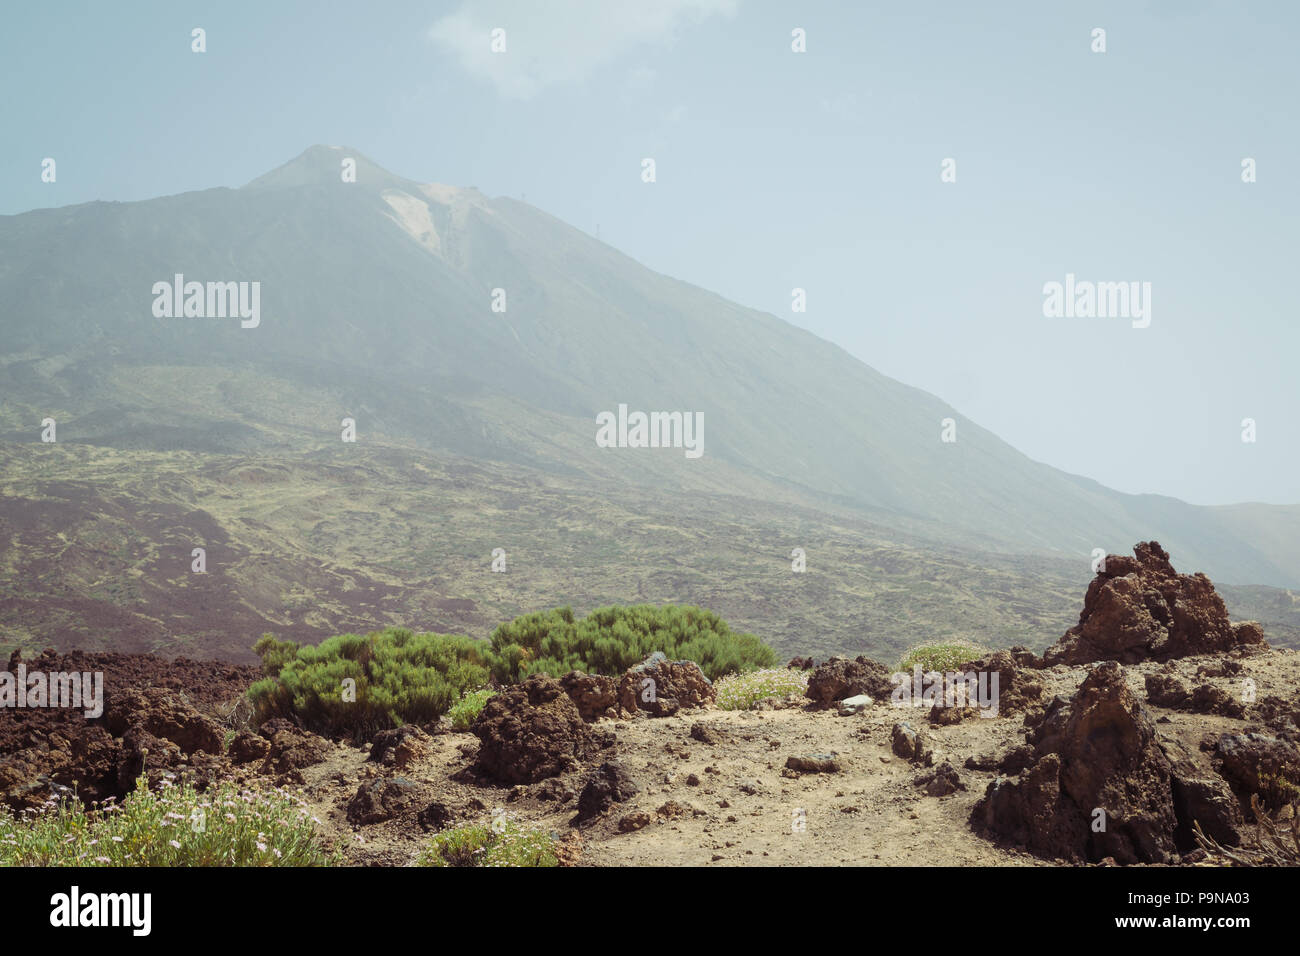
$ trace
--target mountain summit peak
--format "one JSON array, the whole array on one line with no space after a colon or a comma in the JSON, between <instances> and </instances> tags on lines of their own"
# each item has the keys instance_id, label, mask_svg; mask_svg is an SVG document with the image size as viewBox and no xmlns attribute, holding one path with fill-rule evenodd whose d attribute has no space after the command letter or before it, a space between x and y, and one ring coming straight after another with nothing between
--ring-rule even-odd
<instances>
[{"instance_id":1,"label":"mountain summit peak","mask_svg":"<svg viewBox=\"0 0 1300 956\"><path fill-rule=\"evenodd\" d=\"M331 184L346 181L343 176L350 160L355 166L355 182L373 187L407 189L415 184L384 169L351 147L318 144L309 147L287 163L249 182L244 188L250 189L285 188Z\"/></svg>"}]
</instances>

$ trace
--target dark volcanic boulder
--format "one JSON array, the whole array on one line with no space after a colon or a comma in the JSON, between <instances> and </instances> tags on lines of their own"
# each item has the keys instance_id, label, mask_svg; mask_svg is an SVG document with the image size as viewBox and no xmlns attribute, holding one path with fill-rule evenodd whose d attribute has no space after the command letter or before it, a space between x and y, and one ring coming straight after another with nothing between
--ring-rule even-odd
<instances>
[{"instance_id":1,"label":"dark volcanic boulder","mask_svg":"<svg viewBox=\"0 0 1300 956\"><path fill-rule=\"evenodd\" d=\"M838 773L843 769L837 754L833 753L808 753L792 755L788 757L785 765L786 769L798 774L829 774Z\"/></svg>"},{"instance_id":2,"label":"dark volcanic boulder","mask_svg":"<svg viewBox=\"0 0 1300 956\"><path fill-rule=\"evenodd\" d=\"M1227 651L1239 647L1260 646L1263 642L1262 632L1254 622L1230 623L1225 605L1205 574L1177 574L1170 563L1168 554L1155 541L1136 544L1134 558L1112 554L1105 559L1104 566L1089 585L1079 623L1043 654L1046 666L1113 660L1126 664Z\"/></svg>"},{"instance_id":3,"label":"dark volcanic boulder","mask_svg":"<svg viewBox=\"0 0 1300 956\"><path fill-rule=\"evenodd\" d=\"M1300 789L1300 735L1290 731L1284 731L1275 735L1253 732L1220 736L1215 747L1214 758L1220 773L1236 792L1246 797L1252 794L1259 794L1267 798L1279 797Z\"/></svg>"},{"instance_id":4,"label":"dark volcanic boulder","mask_svg":"<svg viewBox=\"0 0 1300 956\"><path fill-rule=\"evenodd\" d=\"M347 819L354 824L367 825L387 821L412 809L417 805L420 792L419 786L411 780L401 777L364 781L347 806Z\"/></svg>"},{"instance_id":5,"label":"dark volcanic boulder","mask_svg":"<svg viewBox=\"0 0 1300 956\"><path fill-rule=\"evenodd\" d=\"M101 726L91 725L70 741L68 750L70 758L69 773L56 772L53 776L56 781L74 788L83 801L102 801L109 796L118 794L117 771L123 757L121 745Z\"/></svg>"},{"instance_id":6,"label":"dark volcanic boulder","mask_svg":"<svg viewBox=\"0 0 1300 956\"><path fill-rule=\"evenodd\" d=\"M1272 729L1294 731L1300 727L1300 700L1294 699L1290 700L1274 695L1267 695L1259 700L1253 709L1255 715Z\"/></svg>"},{"instance_id":7,"label":"dark volcanic boulder","mask_svg":"<svg viewBox=\"0 0 1300 956\"><path fill-rule=\"evenodd\" d=\"M414 725L406 724L397 728L381 731L374 736L368 760L403 769L427 753L431 739L428 734Z\"/></svg>"},{"instance_id":8,"label":"dark volcanic boulder","mask_svg":"<svg viewBox=\"0 0 1300 956\"><path fill-rule=\"evenodd\" d=\"M626 802L641 789L619 761L612 760L602 763L598 769L590 775L578 799L578 820L585 821L605 812L616 803Z\"/></svg>"},{"instance_id":9,"label":"dark volcanic boulder","mask_svg":"<svg viewBox=\"0 0 1300 956\"><path fill-rule=\"evenodd\" d=\"M809 677L806 696L815 702L826 704L862 694L869 696L874 701L889 700L894 687L889 669L883 664L863 656L852 660L842 657L833 657L823 664L815 668Z\"/></svg>"},{"instance_id":10,"label":"dark volcanic boulder","mask_svg":"<svg viewBox=\"0 0 1300 956\"><path fill-rule=\"evenodd\" d=\"M891 748L894 754L915 763L931 765L933 761L932 749L925 735L914 730L908 722L898 722L893 725L891 732Z\"/></svg>"},{"instance_id":11,"label":"dark volcanic boulder","mask_svg":"<svg viewBox=\"0 0 1300 956\"><path fill-rule=\"evenodd\" d=\"M949 761L945 761L932 771L917 776L913 781L914 786L923 787L928 795L936 797L944 797L966 788L959 774Z\"/></svg>"},{"instance_id":12,"label":"dark volcanic boulder","mask_svg":"<svg viewBox=\"0 0 1300 956\"><path fill-rule=\"evenodd\" d=\"M183 752L174 742L153 735L139 725L133 725L126 730L121 739L122 759L118 766L118 786L121 792L126 793L133 789L138 778L144 774L152 785L158 781L161 773L170 772L180 764Z\"/></svg>"},{"instance_id":13,"label":"dark volcanic boulder","mask_svg":"<svg viewBox=\"0 0 1300 956\"><path fill-rule=\"evenodd\" d=\"M1186 685L1173 674L1163 673L1153 673L1145 676L1144 681L1147 700L1150 704L1171 709L1185 709L1191 703L1191 695Z\"/></svg>"},{"instance_id":14,"label":"dark volcanic boulder","mask_svg":"<svg viewBox=\"0 0 1300 956\"><path fill-rule=\"evenodd\" d=\"M973 826L1017 846L1022 846L1043 857L1072 860L1081 857L1080 848L1086 845L1089 830L1087 818L1062 795L1060 783L1061 759L1057 754L1047 753L1015 779L1000 776L989 784L984 797L973 808L971 820Z\"/></svg>"},{"instance_id":15,"label":"dark volcanic boulder","mask_svg":"<svg viewBox=\"0 0 1300 956\"><path fill-rule=\"evenodd\" d=\"M517 784L532 783L576 769L590 745L587 727L574 703L559 682L549 677L537 675L503 690L489 700L470 729L481 740L476 762L478 771L500 783Z\"/></svg>"},{"instance_id":16,"label":"dark volcanic boulder","mask_svg":"<svg viewBox=\"0 0 1300 956\"><path fill-rule=\"evenodd\" d=\"M300 728L294 722L282 717L273 717L262 723L257 729L257 733L269 741L277 734L283 731L297 732Z\"/></svg>"},{"instance_id":17,"label":"dark volcanic boulder","mask_svg":"<svg viewBox=\"0 0 1300 956\"><path fill-rule=\"evenodd\" d=\"M1194 712L1239 718L1243 716L1245 707L1224 690L1209 683L1197 685L1193 691L1189 691L1185 684L1170 673L1147 674L1145 681L1147 701L1153 705L1178 710L1190 710Z\"/></svg>"},{"instance_id":18,"label":"dark volcanic boulder","mask_svg":"<svg viewBox=\"0 0 1300 956\"><path fill-rule=\"evenodd\" d=\"M300 770L323 762L329 755L332 749L330 742L315 734L290 724L274 733L269 740L269 748L263 769L298 780Z\"/></svg>"},{"instance_id":19,"label":"dark volcanic boulder","mask_svg":"<svg viewBox=\"0 0 1300 956\"><path fill-rule=\"evenodd\" d=\"M1211 684L1201 684L1196 687L1191 696L1190 704L1193 712L1240 718L1244 715L1244 706L1226 691Z\"/></svg>"},{"instance_id":20,"label":"dark volcanic boulder","mask_svg":"<svg viewBox=\"0 0 1300 956\"><path fill-rule=\"evenodd\" d=\"M1020 648L1001 650L965 665L960 669L964 672L985 672L998 675L997 714L1002 715L1020 714L1042 706L1043 686L1033 668L1036 661L1032 654Z\"/></svg>"},{"instance_id":21,"label":"dark volcanic boulder","mask_svg":"<svg viewBox=\"0 0 1300 956\"><path fill-rule=\"evenodd\" d=\"M1242 842L1243 815L1238 801L1223 778L1211 768L1202 766L1188 749L1175 741L1164 741L1161 746L1171 763L1172 793L1178 824L1175 834L1175 842L1180 850L1189 851L1196 847L1193 825L1199 824L1203 832L1224 846L1237 846Z\"/></svg>"},{"instance_id":22,"label":"dark volcanic boulder","mask_svg":"<svg viewBox=\"0 0 1300 956\"><path fill-rule=\"evenodd\" d=\"M619 705L629 713L645 712L653 716L671 716L682 709L699 707L712 703L716 697L715 689L696 662L687 660L669 661L662 652L656 652L643 662L630 668L620 680L618 692Z\"/></svg>"},{"instance_id":23,"label":"dark volcanic boulder","mask_svg":"<svg viewBox=\"0 0 1300 956\"><path fill-rule=\"evenodd\" d=\"M1177 820L1172 798L1171 762L1159 745L1155 726L1143 703L1127 689L1120 665L1106 661L1091 672L1067 706L1055 700L1031 739L1035 747L1034 762L1016 781L1001 777L992 783L971 817L975 824L1044 856L1098 861L1111 856L1119 863L1168 862L1176 851L1174 836Z\"/></svg>"},{"instance_id":24,"label":"dark volcanic boulder","mask_svg":"<svg viewBox=\"0 0 1300 956\"><path fill-rule=\"evenodd\" d=\"M1008 650L999 650L982 658L965 663L957 669L960 674L974 674L978 680L975 689L967 686L964 690L968 704L964 706L949 706L946 699L933 705L929 715L929 722L936 725L950 725L982 713L1003 716L1022 714L1042 707L1043 686L1034 667L1037 662L1032 654L1021 647ZM981 707L976 698L981 692L993 698L990 706L987 699Z\"/></svg>"}]
</instances>

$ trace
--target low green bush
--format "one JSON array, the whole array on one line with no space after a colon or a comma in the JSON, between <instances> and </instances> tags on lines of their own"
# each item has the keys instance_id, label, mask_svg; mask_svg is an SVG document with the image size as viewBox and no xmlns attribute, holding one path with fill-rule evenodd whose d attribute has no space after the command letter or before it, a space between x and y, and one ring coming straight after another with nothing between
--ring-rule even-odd
<instances>
[{"instance_id":1,"label":"low green bush","mask_svg":"<svg viewBox=\"0 0 1300 956\"><path fill-rule=\"evenodd\" d=\"M490 640L495 657L494 674L502 683L515 683L535 673L558 677L573 670L615 676L659 650L670 659L693 659L711 680L740 671L774 665L776 652L754 635L732 631L716 613L693 606L634 605L602 608L576 619L570 606L524 615L498 627Z\"/></svg>"},{"instance_id":2,"label":"low green bush","mask_svg":"<svg viewBox=\"0 0 1300 956\"><path fill-rule=\"evenodd\" d=\"M365 635L347 634L330 638L318 645L297 648L281 665L277 673L253 684L249 691L256 724L274 716L294 717L307 729L329 736L347 735L362 740L377 731L408 723L425 724L447 712L467 692L486 685L494 658L488 643L457 635L417 634L405 629L391 628ZM256 646L265 652L264 661L281 654L283 644L268 644L265 639Z\"/></svg>"},{"instance_id":3,"label":"low green bush","mask_svg":"<svg viewBox=\"0 0 1300 956\"><path fill-rule=\"evenodd\" d=\"M710 679L775 664L776 652L753 635L731 631L717 614L697 607L640 605L602 608L578 619L569 607L524 615L498 627L489 641L391 628L366 635L348 634L331 637L317 646L301 646L266 634L255 646L265 675L248 690L255 725L275 716L290 718L316 733L362 740L381 730L407 723L426 724L449 712L458 727L467 728L491 694L485 688L492 678L503 684L516 683L535 673L559 677L573 670L615 676L657 651L671 659L695 660Z\"/></svg>"},{"instance_id":4,"label":"low green bush","mask_svg":"<svg viewBox=\"0 0 1300 956\"><path fill-rule=\"evenodd\" d=\"M480 713L487 702L495 693L491 690L486 688L481 690L468 692L455 704L450 708L447 715L456 730L467 730Z\"/></svg>"},{"instance_id":5,"label":"low green bush","mask_svg":"<svg viewBox=\"0 0 1300 956\"><path fill-rule=\"evenodd\" d=\"M301 646L296 642L278 640L273 634L265 633L259 641L255 644L253 650L260 658L264 676L273 677L278 676L282 668L295 658Z\"/></svg>"}]
</instances>

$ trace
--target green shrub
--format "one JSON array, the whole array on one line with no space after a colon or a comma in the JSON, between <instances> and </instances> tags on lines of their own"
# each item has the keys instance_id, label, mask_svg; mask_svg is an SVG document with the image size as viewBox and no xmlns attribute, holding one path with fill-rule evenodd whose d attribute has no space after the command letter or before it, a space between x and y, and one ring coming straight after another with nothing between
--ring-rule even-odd
<instances>
[{"instance_id":1,"label":"green shrub","mask_svg":"<svg viewBox=\"0 0 1300 956\"><path fill-rule=\"evenodd\" d=\"M280 641L273 634L265 633L262 637L254 646L253 650L260 657L264 675L271 677L276 677L284 666L295 657L300 646L297 642L289 641Z\"/></svg>"},{"instance_id":2,"label":"green shrub","mask_svg":"<svg viewBox=\"0 0 1300 956\"><path fill-rule=\"evenodd\" d=\"M791 694L802 695L807 691L808 672L781 668L769 668L725 676L715 684L718 706L725 710L748 710L763 698L784 697Z\"/></svg>"},{"instance_id":3,"label":"green shrub","mask_svg":"<svg viewBox=\"0 0 1300 956\"><path fill-rule=\"evenodd\" d=\"M495 655L494 674L502 683L515 683L530 675L542 673L557 677L574 670L616 676L658 650L670 658L695 660L711 680L747 669L772 666L776 661L775 652L754 635L732 632L717 614L697 607L638 605L609 607L596 610L577 620L569 607L524 615L495 629L490 642Z\"/></svg>"},{"instance_id":4,"label":"green shrub","mask_svg":"<svg viewBox=\"0 0 1300 956\"><path fill-rule=\"evenodd\" d=\"M897 670L909 674L913 672L915 665L920 664L924 673L935 671L942 673L953 672L965 664L985 656L988 651L974 644L960 639L934 644L915 647L906 653L898 665Z\"/></svg>"},{"instance_id":5,"label":"green shrub","mask_svg":"<svg viewBox=\"0 0 1300 956\"><path fill-rule=\"evenodd\" d=\"M495 693L491 690L486 688L481 690L468 692L455 704L448 710L448 716L454 728L458 730L467 730L482 710L488 700Z\"/></svg>"},{"instance_id":6,"label":"green shrub","mask_svg":"<svg viewBox=\"0 0 1300 956\"><path fill-rule=\"evenodd\" d=\"M456 635L416 634L404 629L392 628L363 636L348 634L331 637L317 646L300 647L276 674L255 683L248 692L255 709L254 720L258 724L273 716L295 717L308 729L327 735L348 735L361 740L377 731L408 723L423 724L437 719L468 691L481 687L488 682L493 655L487 643ZM349 699L343 681L355 680L355 699ZM265 639L257 645L278 654L278 646L266 646Z\"/></svg>"},{"instance_id":7,"label":"green shrub","mask_svg":"<svg viewBox=\"0 0 1300 956\"><path fill-rule=\"evenodd\" d=\"M557 840L545 831L523 827L502 817L494 825L485 823L463 826L437 834L417 856L416 866L558 867Z\"/></svg>"},{"instance_id":8,"label":"green shrub","mask_svg":"<svg viewBox=\"0 0 1300 956\"><path fill-rule=\"evenodd\" d=\"M112 801L90 810L72 796L15 819L0 811L0 866L325 866L341 864L341 854L320 843L305 803L283 790L247 790L227 781L201 794L186 783L176 786L166 779L158 790L150 790L142 777L134 790L120 805Z\"/></svg>"},{"instance_id":9,"label":"green shrub","mask_svg":"<svg viewBox=\"0 0 1300 956\"><path fill-rule=\"evenodd\" d=\"M670 658L695 660L710 679L775 664L777 654L753 635L733 632L716 613L691 606L637 606L601 608L578 620L569 607L524 615L498 627L489 642L454 635L418 634L401 628L331 637L319 645L302 647L267 634L255 645L265 676L248 690L255 725L277 715L297 720L306 728L325 735L365 739L377 731L408 723L425 724L456 708L453 720L467 728L490 695L480 693L492 676L502 683L516 683L535 673L560 677L572 670L615 676L659 650ZM355 699L346 698L344 680L355 681Z\"/></svg>"}]
</instances>

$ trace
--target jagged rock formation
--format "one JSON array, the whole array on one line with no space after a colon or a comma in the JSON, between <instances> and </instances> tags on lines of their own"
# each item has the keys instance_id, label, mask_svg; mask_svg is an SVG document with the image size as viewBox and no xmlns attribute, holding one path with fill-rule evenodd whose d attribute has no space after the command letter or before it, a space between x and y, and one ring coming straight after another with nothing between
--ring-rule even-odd
<instances>
[{"instance_id":1,"label":"jagged rock formation","mask_svg":"<svg viewBox=\"0 0 1300 956\"><path fill-rule=\"evenodd\" d=\"M1127 689L1121 666L1111 661L1095 667L1071 702L1055 700L1029 738L1034 749L1033 762L1017 781L1002 777L990 784L983 801L976 806L971 819L991 833L1007 838L1045 856L1096 862L1110 856L1118 863L1168 862L1176 851L1173 836L1177 821L1172 799L1171 765L1158 743L1154 722L1141 701Z\"/></svg>"},{"instance_id":2,"label":"jagged rock formation","mask_svg":"<svg viewBox=\"0 0 1300 956\"><path fill-rule=\"evenodd\" d=\"M1169 556L1155 541L1136 544L1135 557L1108 555L1101 570L1089 585L1079 623L1043 654L1045 665L1081 664L1110 659L1125 664L1229 651L1239 647L1264 646L1261 628L1255 622L1230 623L1225 605L1205 574L1179 575L1169 562Z\"/></svg>"},{"instance_id":3,"label":"jagged rock formation","mask_svg":"<svg viewBox=\"0 0 1300 956\"><path fill-rule=\"evenodd\" d=\"M1258 624L1230 622L1224 605L1205 574L1178 575L1158 542L1138 543L1133 558L1111 555L1089 587L1079 623L1044 654L1042 666L1096 664L1072 698L1056 697L1041 716L1030 712L1027 745L1008 752L998 766L999 775L973 810L971 820L976 828L1045 856L1087 861L1166 862L1195 847L1194 825L1225 846L1240 844L1243 819L1240 797L1283 790L1300 780L1300 757L1286 723L1277 737L1251 733L1219 736L1212 765L1174 738L1162 737L1147 706L1127 686L1122 665L1163 660L1165 669L1144 675L1147 703L1168 709L1233 718L1243 718L1247 707L1222 688L1205 681L1190 689L1172 670L1177 659L1201 654L1244 655L1267 649ZM1241 661L1225 657L1198 667L1197 680L1241 673ZM1285 722L1290 714L1285 702L1276 701L1261 716Z\"/></svg>"}]
</instances>

